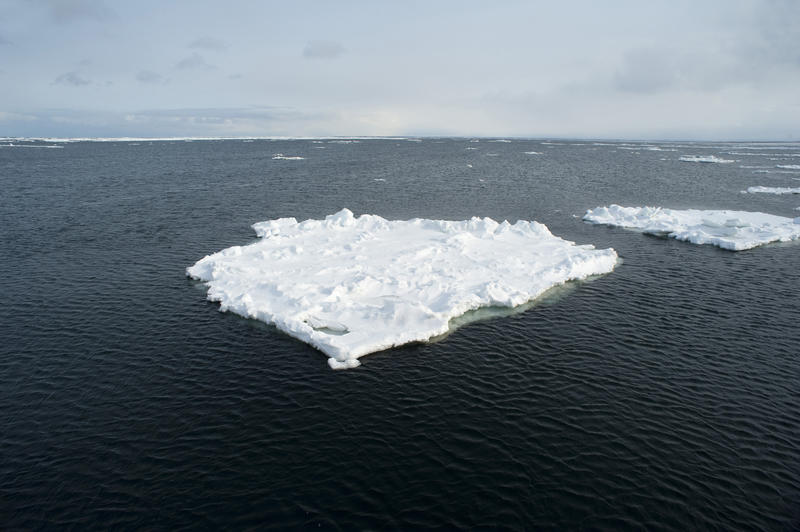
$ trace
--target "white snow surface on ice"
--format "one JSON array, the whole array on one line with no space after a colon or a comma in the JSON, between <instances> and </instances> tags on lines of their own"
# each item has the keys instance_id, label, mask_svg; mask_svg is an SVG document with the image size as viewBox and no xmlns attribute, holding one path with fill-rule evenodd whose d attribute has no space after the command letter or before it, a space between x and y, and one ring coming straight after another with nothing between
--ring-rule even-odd
<instances>
[{"instance_id":1,"label":"white snow surface on ice","mask_svg":"<svg viewBox=\"0 0 800 532\"><path fill-rule=\"evenodd\" d=\"M709 163L731 163L736 162L733 160L725 159L714 156L706 156L691 155L687 156L683 156L679 157L680 161L688 162Z\"/></svg>"},{"instance_id":2,"label":"white snow surface on ice","mask_svg":"<svg viewBox=\"0 0 800 532\"><path fill-rule=\"evenodd\" d=\"M739 251L776 241L788 241L800 238L800 218L790 218L757 212L718 210L675 210L658 207L624 207L617 205L611 205L588 210L582 219L594 223L636 229L649 234L666 235L673 238L698 244L712 244L728 250Z\"/></svg>"},{"instance_id":3,"label":"white snow surface on ice","mask_svg":"<svg viewBox=\"0 0 800 532\"><path fill-rule=\"evenodd\" d=\"M281 218L252 225L261 240L246 246L235 246L205 257L186 270L189 276L207 282L209 299L221 303L221 310L264 321L328 354L328 364L335 369L356 367L362 355L411 342L428 340L448 332L450 320L474 309L487 306L514 307L534 299L550 288L565 282L612 271L618 259L614 249L597 250L592 245L576 245L551 234L545 225L535 222L499 223L489 218L454 221L419 219L392 222L375 215L355 216L347 208L322 220L307 220L299 223L293 218Z\"/></svg>"},{"instance_id":4,"label":"white snow surface on ice","mask_svg":"<svg viewBox=\"0 0 800 532\"><path fill-rule=\"evenodd\" d=\"M800 170L800 165L793 165L785 164L783 165L776 165L777 168L785 169Z\"/></svg>"},{"instance_id":5,"label":"white snow surface on ice","mask_svg":"<svg viewBox=\"0 0 800 532\"><path fill-rule=\"evenodd\" d=\"M747 190L741 192L752 193L766 193L779 195L786 194L800 194L800 187L796 188L786 187L777 187L755 186L750 186Z\"/></svg>"}]
</instances>

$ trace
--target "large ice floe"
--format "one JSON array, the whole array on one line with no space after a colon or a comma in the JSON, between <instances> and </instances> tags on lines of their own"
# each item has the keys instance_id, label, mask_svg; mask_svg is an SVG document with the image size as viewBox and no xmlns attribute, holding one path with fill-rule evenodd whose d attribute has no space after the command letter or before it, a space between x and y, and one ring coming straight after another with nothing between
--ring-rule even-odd
<instances>
[{"instance_id":1,"label":"large ice floe","mask_svg":"<svg viewBox=\"0 0 800 532\"><path fill-rule=\"evenodd\" d=\"M636 229L649 234L664 235L680 240L700 244L712 244L728 250L738 251L777 241L788 241L800 238L800 217L794 219L757 212L722 210L675 210L658 207L624 207L617 205L610 205L588 210L582 219L594 223Z\"/></svg>"},{"instance_id":2,"label":"large ice floe","mask_svg":"<svg viewBox=\"0 0 800 532\"><path fill-rule=\"evenodd\" d=\"M731 163L735 162L734 160L726 159L718 157L712 155L708 156L689 155L679 157L680 161L688 162L709 163Z\"/></svg>"},{"instance_id":3,"label":"large ice floe","mask_svg":"<svg viewBox=\"0 0 800 532\"><path fill-rule=\"evenodd\" d=\"M209 300L221 303L221 310L264 321L328 354L328 363L334 370L359 366L358 357L410 342L425 341L448 332L451 320L480 307L516 307L536 298L552 287L573 280L610 272L616 266L617 254L613 249L599 250L590 245L577 245L551 234L545 225L535 222L499 223L489 218L454 221L419 219L392 222L375 215L354 216L347 208L322 220L307 220L299 223L293 218L272 219L252 225L261 240L245 246L235 246L205 257L187 269L188 276L207 282Z\"/></svg>"}]
</instances>

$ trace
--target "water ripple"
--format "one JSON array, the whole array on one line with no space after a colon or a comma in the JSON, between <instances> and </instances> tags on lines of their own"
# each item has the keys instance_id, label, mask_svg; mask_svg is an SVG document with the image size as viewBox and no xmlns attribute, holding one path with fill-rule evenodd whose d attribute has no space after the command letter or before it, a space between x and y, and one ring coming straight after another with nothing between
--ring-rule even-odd
<instances>
[{"instance_id":1,"label":"water ripple","mask_svg":"<svg viewBox=\"0 0 800 532\"><path fill-rule=\"evenodd\" d=\"M295 143L155 143L132 154L113 145L71 144L58 150L6 150L0 218L6 277L0 320L0 520L7 528L301 528L509 528L796 529L800 524L800 435L798 245L776 245L737 254L583 223L565 214L608 202L737 208L777 212L784 198L743 198L736 193L751 179L746 170L693 169L646 153L621 161L612 149L554 145L541 157L527 157L519 142L492 145L498 157L470 160L490 187L480 187L463 177L464 141L436 144L371 141L319 150L301 166L277 169L269 164L273 152L302 153ZM465 325L438 343L411 345L368 356L356 371L329 372L324 355L262 324L219 312L182 270L204 254L251 239L250 222L283 215L318 217L344 206L389 216L537 218L564 238L614 247L625 260L614 274L575 286L567 295L519 314ZM634 184L619 174L640 176Z\"/></svg>"}]
</instances>

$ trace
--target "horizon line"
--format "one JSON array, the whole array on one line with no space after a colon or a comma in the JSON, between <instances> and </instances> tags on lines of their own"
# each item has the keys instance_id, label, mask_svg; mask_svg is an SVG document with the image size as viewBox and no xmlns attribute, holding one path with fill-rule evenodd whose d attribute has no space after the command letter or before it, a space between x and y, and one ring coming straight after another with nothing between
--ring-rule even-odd
<instances>
[{"instance_id":1,"label":"horizon line","mask_svg":"<svg viewBox=\"0 0 800 532\"><path fill-rule=\"evenodd\" d=\"M0 136L0 142L15 141L70 142L149 142L194 141L245 140L404 140L446 139L462 140L485 140L534 141L633 142L643 143L670 142L695 142L758 143L762 144L777 143L800 143L800 140L790 139L780 139L760 140L740 138L717 139L699 138L684 138L672 137L664 138L604 137L551 136L515 136L443 135L340 135L300 136L268 135L266 136L173 136L141 137L124 136L116 137L90 137L86 136L70 137L28 136Z\"/></svg>"}]
</instances>

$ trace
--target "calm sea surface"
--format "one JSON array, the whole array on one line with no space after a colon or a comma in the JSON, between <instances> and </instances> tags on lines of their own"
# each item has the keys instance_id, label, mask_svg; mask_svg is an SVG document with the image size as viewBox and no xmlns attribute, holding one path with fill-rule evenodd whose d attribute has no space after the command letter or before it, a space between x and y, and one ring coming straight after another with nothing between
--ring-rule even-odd
<instances>
[{"instance_id":1,"label":"calm sea surface","mask_svg":"<svg viewBox=\"0 0 800 532\"><path fill-rule=\"evenodd\" d=\"M610 204L749 210L797 217L800 196L739 193L752 185L800 187L800 172L775 167L800 163L800 144L656 144L669 152L624 143L471 142L467 139L373 140L348 143L317 141L76 142L56 149L0 146L0 266L0 529L321 527L327 529L508 528L799 529L800 518L800 243L776 244L736 253L581 222L585 209ZM527 311L465 325L437 343L406 346L370 355L354 370L331 372L323 354L267 325L220 312L200 284L185 277L185 268L209 253L255 240L251 223L279 217L320 218L344 208L394 219L418 217L461 220L474 216L537 220L565 239L616 249L624 261L608 276L568 286ZM737 161L728 165L679 162L681 155L713 155ZM272 160L276 152L305 160Z\"/></svg>"}]
</instances>

